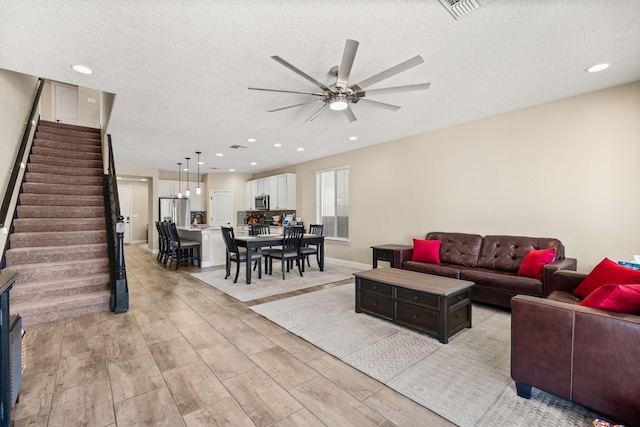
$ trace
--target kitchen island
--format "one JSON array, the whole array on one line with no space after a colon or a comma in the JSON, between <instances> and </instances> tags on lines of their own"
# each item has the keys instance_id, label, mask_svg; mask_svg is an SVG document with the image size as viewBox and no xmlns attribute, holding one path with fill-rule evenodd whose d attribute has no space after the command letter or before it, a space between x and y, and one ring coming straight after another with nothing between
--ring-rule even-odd
<instances>
[{"instance_id":1,"label":"kitchen island","mask_svg":"<svg viewBox=\"0 0 640 427\"><path fill-rule=\"evenodd\" d=\"M207 267L225 265L226 261L226 248L222 236L220 227L211 227L201 224L196 227L192 226L186 227L177 227L178 234L181 239L195 241L201 243L201 268Z\"/></svg>"}]
</instances>

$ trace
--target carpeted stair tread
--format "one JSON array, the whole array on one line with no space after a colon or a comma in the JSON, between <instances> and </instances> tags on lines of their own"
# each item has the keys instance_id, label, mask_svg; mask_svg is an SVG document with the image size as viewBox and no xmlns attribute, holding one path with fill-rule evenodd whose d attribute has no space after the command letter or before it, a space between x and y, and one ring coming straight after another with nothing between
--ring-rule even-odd
<instances>
[{"instance_id":1,"label":"carpeted stair tread","mask_svg":"<svg viewBox=\"0 0 640 427\"><path fill-rule=\"evenodd\" d=\"M72 220L79 218L104 218L105 213L103 207L94 206L78 207L51 206L46 209L38 206L18 206L17 208L18 218L59 218L57 219L66 218Z\"/></svg>"},{"instance_id":2,"label":"carpeted stair tread","mask_svg":"<svg viewBox=\"0 0 640 427\"><path fill-rule=\"evenodd\" d=\"M71 219L67 217L61 218L18 218L13 221L14 229L14 233L35 232L57 232L80 231L101 230L105 230L105 221L104 216L92 218L75 218Z\"/></svg>"},{"instance_id":3,"label":"carpeted stair tread","mask_svg":"<svg viewBox=\"0 0 640 427\"><path fill-rule=\"evenodd\" d=\"M55 174L26 172L25 177L25 182L36 182L52 184L65 184L88 185L96 185L101 186L103 181L102 176L71 176Z\"/></svg>"},{"instance_id":4,"label":"carpeted stair tread","mask_svg":"<svg viewBox=\"0 0 640 427\"><path fill-rule=\"evenodd\" d=\"M25 193L47 194L68 195L103 195L103 187L101 186L92 185L82 186L70 184L52 184L42 183L24 182L21 190Z\"/></svg>"},{"instance_id":5,"label":"carpeted stair tread","mask_svg":"<svg viewBox=\"0 0 640 427\"><path fill-rule=\"evenodd\" d=\"M37 131L48 133L63 135L71 137L96 138L100 139L101 135L100 129L84 128L68 128L61 127L41 125L37 126Z\"/></svg>"},{"instance_id":6,"label":"carpeted stair tread","mask_svg":"<svg viewBox=\"0 0 640 427\"><path fill-rule=\"evenodd\" d=\"M106 243L107 239L106 230L97 230L95 231L82 231L60 232L34 232L14 233L9 236L11 248L30 247L57 246L69 246L81 244L85 244Z\"/></svg>"},{"instance_id":7,"label":"carpeted stair tread","mask_svg":"<svg viewBox=\"0 0 640 427\"><path fill-rule=\"evenodd\" d=\"M46 156L31 154L29 162L33 164L41 164L58 166L69 167L74 167L80 165L86 168L102 168L102 161L96 160L87 160L71 159L59 157Z\"/></svg>"},{"instance_id":8,"label":"carpeted stair tread","mask_svg":"<svg viewBox=\"0 0 640 427\"><path fill-rule=\"evenodd\" d=\"M48 156L56 158L72 159L87 160L96 160L102 162L102 158L101 153L74 151L35 146L34 146L31 153L33 155L44 156Z\"/></svg>"},{"instance_id":9,"label":"carpeted stair tread","mask_svg":"<svg viewBox=\"0 0 640 427\"><path fill-rule=\"evenodd\" d=\"M107 243L99 243L97 244L71 245L62 248L55 246L13 248L6 251L6 262L8 266L27 264L46 263L69 261L107 257Z\"/></svg>"},{"instance_id":10,"label":"carpeted stair tread","mask_svg":"<svg viewBox=\"0 0 640 427\"><path fill-rule=\"evenodd\" d=\"M102 177L104 173L102 168L64 167L29 163L27 166L27 172L35 173L71 176L98 176Z\"/></svg>"},{"instance_id":11,"label":"carpeted stair tread","mask_svg":"<svg viewBox=\"0 0 640 427\"><path fill-rule=\"evenodd\" d=\"M95 138L80 136L69 136L61 134L51 133L44 133L40 131L36 131L35 136L35 140L45 140L50 141L61 142L78 146L84 145L89 146L101 146L101 140L99 135Z\"/></svg>"},{"instance_id":12,"label":"carpeted stair tread","mask_svg":"<svg viewBox=\"0 0 640 427\"><path fill-rule=\"evenodd\" d=\"M20 204L24 206L104 206L104 200L103 196L79 195L66 195L62 196L53 194L36 194L24 193L20 195Z\"/></svg>"},{"instance_id":13,"label":"carpeted stair tread","mask_svg":"<svg viewBox=\"0 0 640 427\"><path fill-rule=\"evenodd\" d=\"M110 310L110 304L111 294L109 290L86 294L77 295L70 297L65 297L55 298L45 301L38 301L26 303L12 304L11 309L12 313L22 315L23 329L34 324L52 321L64 318L75 317L87 314L101 312Z\"/></svg>"},{"instance_id":14,"label":"carpeted stair tread","mask_svg":"<svg viewBox=\"0 0 640 427\"><path fill-rule=\"evenodd\" d=\"M49 280L29 282L21 282L15 283L11 291L11 305L13 310L14 304L32 302L50 299L103 291L109 289L109 283L110 275L107 273L54 280Z\"/></svg>"},{"instance_id":15,"label":"carpeted stair tread","mask_svg":"<svg viewBox=\"0 0 640 427\"><path fill-rule=\"evenodd\" d=\"M86 275L109 273L109 259L106 257L91 259L32 264L12 265L3 269L3 273L20 272L16 279L16 283L37 281L54 279L71 278Z\"/></svg>"},{"instance_id":16,"label":"carpeted stair tread","mask_svg":"<svg viewBox=\"0 0 640 427\"><path fill-rule=\"evenodd\" d=\"M50 121L45 120L41 120L38 124L39 127L47 128L60 129L65 129L73 131L80 131L99 134L102 132L99 128L83 126L76 125Z\"/></svg>"},{"instance_id":17,"label":"carpeted stair tread","mask_svg":"<svg viewBox=\"0 0 640 427\"><path fill-rule=\"evenodd\" d=\"M101 153L102 151L101 145L92 145L76 144L58 141L54 141L42 139L34 140L33 145L35 147L40 147L44 148L57 149L69 151L75 151L95 153Z\"/></svg>"}]
</instances>

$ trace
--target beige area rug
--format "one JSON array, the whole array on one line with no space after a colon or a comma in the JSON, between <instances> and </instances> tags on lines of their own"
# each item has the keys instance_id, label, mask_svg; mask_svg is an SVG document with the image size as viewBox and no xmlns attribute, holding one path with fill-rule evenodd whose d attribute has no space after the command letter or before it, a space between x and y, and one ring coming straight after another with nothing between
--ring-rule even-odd
<instances>
[{"instance_id":1,"label":"beige area rug","mask_svg":"<svg viewBox=\"0 0 640 427\"><path fill-rule=\"evenodd\" d=\"M518 397L510 373L510 313L489 306L474 304L472 311L473 327L454 335L447 344L441 344L437 339L368 315L355 313L353 283L250 307L256 312L418 403L460 426L590 426L594 418L602 418L598 414L534 388L531 400Z\"/></svg>"},{"instance_id":2,"label":"beige area rug","mask_svg":"<svg viewBox=\"0 0 640 427\"><path fill-rule=\"evenodd\" d=\"M236 284L232 283L235 275L235 264L232 265L232 273L230 277L224 280L225 273L224 269L192 274L196 278L242 302L251 301L270 296L282 294L297 290L353 278L353 273L362 270L339 265L326 265L323 272L319 271L317 265L307 266L302 278L296 268L285 274L285 280L282 279L280 266L274 263L272 276L263 274L262 279L258 279L257 270L252 272L252 283L248 285L245 282L244 264L241 265L241 270Z\"/></svg>"}]
</instances>

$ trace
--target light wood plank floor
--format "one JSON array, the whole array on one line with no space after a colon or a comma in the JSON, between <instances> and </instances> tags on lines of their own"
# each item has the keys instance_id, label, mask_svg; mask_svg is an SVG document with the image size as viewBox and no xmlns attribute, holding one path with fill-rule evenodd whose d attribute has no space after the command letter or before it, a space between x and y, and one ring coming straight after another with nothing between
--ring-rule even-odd
<instances>
[{"instance_id":1,"label":"light wood plank floor","mask_svg":"<svg viewBox=\"0 0 640 427\"><path fill-rule=\"evenodd\" d=\"M200 268L182 265L177 272L162 266L144 246L134 245L125 248L130 296L130 312L123 314L101 313L29 327L23 341L25 349L25 369L19 402L11 413L16 426L172 426L386 426L450 426L454 425L248 309L250 305L284 297L278 296L243 304L189 275ZM312 292L332 284L294 293Z\"/></svg>"}]
</instances>

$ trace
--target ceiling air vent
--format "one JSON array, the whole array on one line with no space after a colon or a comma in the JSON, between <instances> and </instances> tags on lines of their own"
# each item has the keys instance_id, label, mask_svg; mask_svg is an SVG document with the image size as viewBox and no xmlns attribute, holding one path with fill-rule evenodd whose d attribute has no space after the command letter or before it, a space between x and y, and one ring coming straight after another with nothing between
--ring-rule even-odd
<instances>
[{"instance_id":1,"label":"ceiling air vent","mask_svg":"<svg viewBox=\"0 0 640 427\"><path fill-rule=\"evenodd\" d=\"M249 147L245 146L236 144L233 145L232 145L228 148L237 149L245 149Z\"/></svg>"},{"instance_id":2,"label":"ceiling air vent","mask_svg":"<svg viewBox=\"0 0 640 427\"><path fill-rule=\"evenodd\" d=\"M439 0L442 5L448 10L455 19L458 19L463 16L477 9L482 6L488 4L494 0Z\"/></svg>"}]
</instances>

